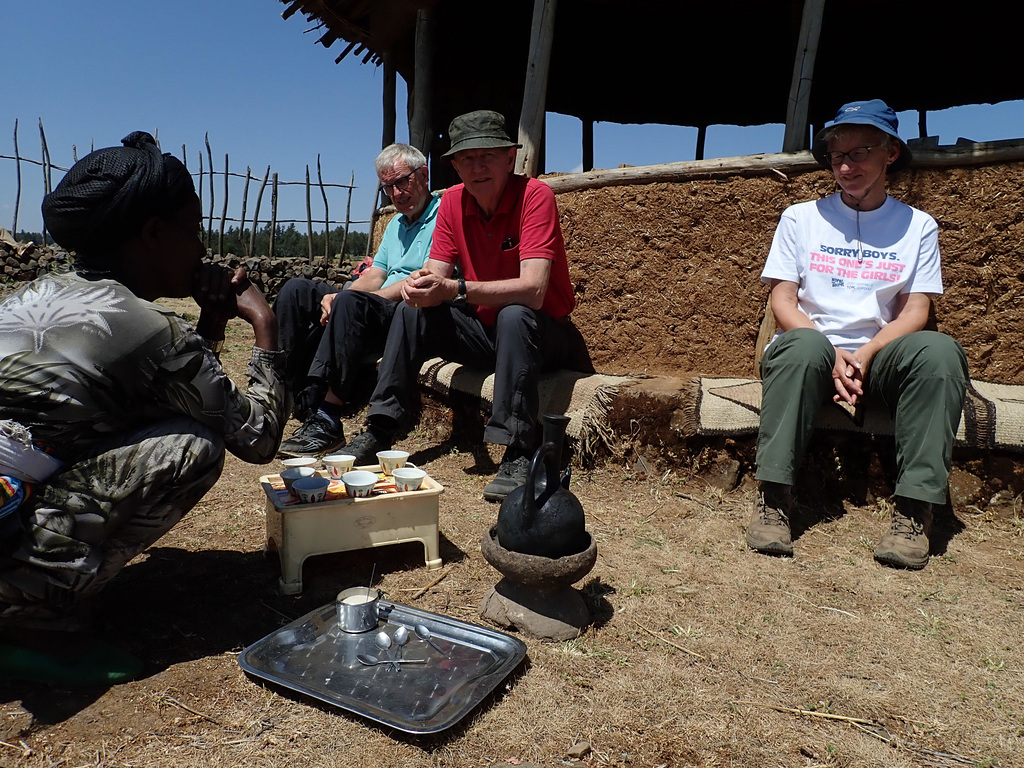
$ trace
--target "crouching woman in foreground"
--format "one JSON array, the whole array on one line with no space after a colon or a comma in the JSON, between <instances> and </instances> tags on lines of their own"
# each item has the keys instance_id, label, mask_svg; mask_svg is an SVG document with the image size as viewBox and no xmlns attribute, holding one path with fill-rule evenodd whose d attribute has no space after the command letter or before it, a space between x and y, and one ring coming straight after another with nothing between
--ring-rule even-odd
<instances>
[{"instance_id":1,"label":"crouching woman in foreground","mask_svg":"<svg viewBox=\"0 0 1024 768\"><path fill-rule=\"evenodd\" d=\"M0 302L0 532L0 678L77 684L111 683L133 678L142 671L139 660L91 636L89 600L134 557L166 533L207 493L221 475L226 449L247 462L266 463L275 457L289 409L275 315L245 274L203 264L200 203L188 172L178 159L161 153L150 135L137 132L123 139L124 146L98 150L79 160L42 204L44 223L58 243L76 253L75 272L42 276ZM237 316L252 326L255 335L247 394L237 390L216 358L228 319ZM192 295L201 309L196 329L154 299Z\"/></svg>"},{"instance_id":2,"label":"crouching woman in foreground","mask_svg":"<svg viewBox=\"0 0 1024 768\"><path fill-rule=\"evenodd\" d=\"M896 113L880 100L843 105L831 125L816 135L811 152L822 166L831 170L839 189L826 199L798 204L784 211L761 277L771 285L771 305L779 331L762 357L763 396L756 459L760 493L745 539L751 548L768 554L793 555L790 515L793 504L791 489L822 403L830 399L856 405L864 398L874 406L887 408L894 417L897 458L896 502L891 527L874 552L875 559L888 566L919 569L928 563L934 506L945 504L954 439L961 415L968 376L965 352L953 338L926 329L933 297L943 293L936 222L928 215L886 195L886 179L910 161L910 150L899 137Z\"/></svg>"}]
</instances>

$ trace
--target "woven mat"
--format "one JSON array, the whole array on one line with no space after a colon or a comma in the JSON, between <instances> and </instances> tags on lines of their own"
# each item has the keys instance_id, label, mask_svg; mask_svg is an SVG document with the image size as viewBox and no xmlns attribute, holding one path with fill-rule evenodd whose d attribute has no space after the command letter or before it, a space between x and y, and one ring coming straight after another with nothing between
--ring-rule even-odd
<instances>
[{"instance_id":1,"label":"woven mat","mask_svg":"<svg viewBox=\"0 0 1024 768\"><path fill-rule=\"evenodd\" d=\"M539 384L540 413L563 414L571 418L567 428L567 436L574 451L584 463L592 459L601 444L611 449L611 433L608 416L611 400L618 388L636 380L629 377L584 373L566 370L556 370L542 375ZM447 396L453 391L480 398L481 410L489 413L493 402L494 374L435 358L425 362L421 369L419 379L421 385L442 396Z\"/></svg>"},{"instance_id":2,"label":"woven mat","mask_svg":"<svg viewBox=\"0 0 1024 768\"><path fill-rule=\"evenodd\" d=\"M761 402L761 381L756 379L700 377L690 383L682 409L685 416L683 431L687 436L720 436L757 434ZM1001 384L972 380L968 389L963 414L956 437L957 445L976 448L1024 451L1024 386ZM856 409L825 403L817 423L818 429L853 432L874 435L893 435L893 423L885 407Z\"/></svg>"}]
</instances>

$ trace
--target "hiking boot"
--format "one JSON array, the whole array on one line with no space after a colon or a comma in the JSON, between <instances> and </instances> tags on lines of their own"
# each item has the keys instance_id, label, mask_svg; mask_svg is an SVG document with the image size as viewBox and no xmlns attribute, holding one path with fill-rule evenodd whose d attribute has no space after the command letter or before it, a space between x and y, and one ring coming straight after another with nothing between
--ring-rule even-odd
<instances>
[{"instance_id":1,"label":"hiking boot","mask_svg":"<svg viewBox=\"0 0 1024 768\"><path fill-rule=\"evenodd\" d=\"M933 505L927 502L903 497L896 497L896 506L894 510L890 531L885 535L874 552L874 558L880 563L894 567L918 570L924 568L929 559L930 544L929 535L933 519Z\"/></svg>"},{"instance_id":2,"label":"hiking boot","mask_svg":"<svg viewBox=\"0 0 1024 768\"><path fill-rule=\"evenodd\" d=\"M335 422L323 412L319 410L308 419L299 428L289 439L282 442L278 452L281 456L304 457L313 457L331 452L340 446L345 442L344 429L340 421Z\"/></svg>"},{"instance_id":3,"label":"hiking boot","mask_svg":"<svg viewBox=\"0 0 1024 768\"><path fill-rule=\"evenodd\" d=\"M376 455L379 451L390 450L392 446L392 440L388 437L373 427L369 426L342 448L342 453L355 456L354 466L363 466L379 463Z\"/></svg>"},{"instance_id":4,"label":"hiking boot","mask_svg":"<svg viewBox=\"0 0 1024 768\"><path fill-rule=\"evenodd\" d=\"M500 502L512 491L526 483L530 467L530 458L521 449L508 445L499 467L498 472L494 479L484 487L483 498L488 501Z\"/></svg>"},{"instance_id":5,"label":"hiking boot","mask_svg":"<svg viewBox=\"0 0 1024 768\"><path fill-rule=\"evenodd\" d=\"M789 486L776 483L762 482L755 504L754 511L746 532L746 541L749 547L761 553L782 556L793 556L793 549L790 525L790 517L793 505L793 500Z\"/></svg>"}]
</instances>

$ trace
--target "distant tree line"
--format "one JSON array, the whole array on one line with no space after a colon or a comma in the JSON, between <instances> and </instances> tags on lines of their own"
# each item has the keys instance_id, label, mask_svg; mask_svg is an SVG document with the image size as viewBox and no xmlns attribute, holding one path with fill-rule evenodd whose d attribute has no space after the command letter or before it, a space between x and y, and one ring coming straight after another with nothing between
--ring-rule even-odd
<instances>
[{"instance_id":1,"label":"distant tree line","mask_svg":"<svg viewBox=\"0 0 1024 768\"><path fill-rule=\"evenodd\" d=\"M248 253L251 229L247 228L240 232L237 227L231 226L224 230L224 251L239 256L253 255L261 257L269 255L271 225L266 224L256 230L252 255ZM286 226L278 225L276 229L274 248L274 258L309 258L309 237L292 223ZM330 249L330 259L337 263L343 239L345 240L345 252L340 261L362 260L366 250L368 234L364 232L350 231L345 239L345 227L339 226L329 231ZM314 260L322 260L325 253L325 233L314 232L312 238L312 249ZM219 240L219 230L210 236L211 246L216 250ZM204 230L203 237L205 242L206 235Z\"/></svg>"},{"instance_id":2,"label":"distant tree line","mask_svg":"<svg viewBox=\"0 0 1024 768\"><path fill-rule=\"evenodd\" d=\"M330 245L330 259L332 263L361 261L366 251L368 234L364 232L350 231L345 242L345 252L339 261L338 257L345 232L343 225L329 231ZM293 223L286 226L277 225L274 246L274 258L309 258L308 235L299 231ZM237 227L231 226L224 231L224 251L239 256L247 256L252 229L247 228L240 232ZM254 255L258 257L269 256L270 234L270 225L266 224L257 229L254 241ZM314 260L322 261L325 251L325 236L323 232L314 232L312 241ZM32 242L40 245L44 244L42 233L19 231L15 238L20 242ZM212 233L210 240L215 250L219 241L219 231ZM47 237L47 244L53 244L52 238ZM205 243L206 235L205 229L202 234Z\"/></svg>"}]
</instances>

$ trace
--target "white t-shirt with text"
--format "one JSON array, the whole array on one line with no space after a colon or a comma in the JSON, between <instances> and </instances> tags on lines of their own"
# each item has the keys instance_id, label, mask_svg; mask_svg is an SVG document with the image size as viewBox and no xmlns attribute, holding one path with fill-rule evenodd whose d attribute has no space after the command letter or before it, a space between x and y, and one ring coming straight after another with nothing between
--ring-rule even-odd
<instances>
[{"instance_id":1,"label":"white t-shirt with text","mask_svg":"<svg viewBox=\"0 0 1024 768\"><path fill-rule=\"evenodd\" d=\"M792 205L782 214L761 278L765 283L775 279L798 283L798 306L834 346L851 351L858 349L896 316L898 295L908 293L943 294L936 221L925 213L890 197L876 210L860 212L846 205L838 192L824 199Z\"/></svg>"}]
</instances>

